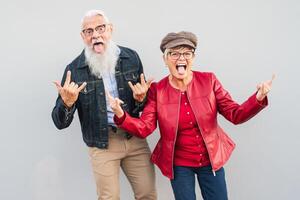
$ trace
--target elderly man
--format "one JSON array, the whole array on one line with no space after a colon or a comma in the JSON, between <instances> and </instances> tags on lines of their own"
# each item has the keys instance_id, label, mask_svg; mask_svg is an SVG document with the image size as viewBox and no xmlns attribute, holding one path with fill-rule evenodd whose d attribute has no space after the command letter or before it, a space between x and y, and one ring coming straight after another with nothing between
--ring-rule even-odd
<instances>
[{"instance_id":1,"label":"elderly man","mask_svg":"<svg viewBox=\"0 0 300 200\"><path fill-rule=\"evenodd\" d=\"M119 171L121 167L133 188L135 199L156 199L155 180L155 175L154 168L150 161L150 151L146 140L132 136L123 130L116 127L113 121L113 113L109 105L106 92L108 92L116 98L118 97L124 101L122 105L124 110L132 115L137 117L143 106L146 95L150 82L146 83L144 79L142 64L138 55L135 51L125 47L118 46L111 40L113 27L103 12L98 10L91 10L86 13L82 20L82 27L81 36L84 42L85 47L81 54L70 63L66 68L61 82L57 81L54 82L57 88L59 94L54 108L52 112L52 116L54 123L59 130L67 127L71 124L75 110L77 109L84 141L89 148L89 154L96 182L98 198L98 200L110 199L115 200L120 198L119 177Z\"/></svg>"}]
</instances>

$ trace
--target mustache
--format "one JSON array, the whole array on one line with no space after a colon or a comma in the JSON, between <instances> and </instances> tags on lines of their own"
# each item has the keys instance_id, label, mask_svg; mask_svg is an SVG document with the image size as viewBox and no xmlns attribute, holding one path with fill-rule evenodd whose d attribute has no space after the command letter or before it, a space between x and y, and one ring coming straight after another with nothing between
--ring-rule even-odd
<instances>
[{"instance_id":1,"label":"mustache","mask_svg":"<svg viewBox=\"0 0 300 200\"><path fill-rule=\"evenodd\" d=\"M102 54L98 54L93 52L93 47L85 46L85 56L87 64L88 64L91 71L95 76L100 77L104 74L109 73L114 73L115 71L115 66L117 62L119 56L120 50L118 46L113 43L109 42L106 51Z\"/></svg>"},{"instance_id":2,"label":"mustache","mask_svg":"<svg viewBox=\"0 0 300 200\"><path fill-rule=\"evenodd\" d=\"M92 45L101 45L99 44L104 45L104 42L96 41L92 43L94 44Z\"/></svg>"}]
</instances>

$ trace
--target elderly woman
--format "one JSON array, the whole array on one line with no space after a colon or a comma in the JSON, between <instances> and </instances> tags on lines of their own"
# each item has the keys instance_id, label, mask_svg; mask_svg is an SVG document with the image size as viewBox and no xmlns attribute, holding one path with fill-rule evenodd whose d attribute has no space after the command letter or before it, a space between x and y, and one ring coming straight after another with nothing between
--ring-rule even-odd
<instances>
[{"instance_id":1,"label":"elderly woman","mask_svg":"<svg viewBox=\"0 0 300 200\"><path fill-rule=\"evenodd\" d=\"M139 119L132 117L121 108L122 100L110 97L110 104L115 113L114 119L117 125L138 137L145 138L155 130L158 122L161 136L152 154L151 160L159 167L162 173L170 179L174 194L176 200L195 200L195 176L196 174L201 191L204 200L223 200L227 199L227 192L223 167L229 158L235 146L235 144L218 124L217 119L217 113L221 114L228 120L234 124L239 124L248 120L254 116L267 105L267 100L266 95L270 90L273 79L262 83L257 86L257 91L251 96L241 105L232 100L230 94L226 91L213 73L208 73L192 71L193 62L195 58L195 52L197 45L197 38L192 32L180 32L176 33L169 33L163 39L160 46L165 64L168 66L170 74L158 82L152 84L148 93L146 105ZM140 85L131 86L133 90L140 90L147 85L143 79Z\"/></svg>"}]
</instances>

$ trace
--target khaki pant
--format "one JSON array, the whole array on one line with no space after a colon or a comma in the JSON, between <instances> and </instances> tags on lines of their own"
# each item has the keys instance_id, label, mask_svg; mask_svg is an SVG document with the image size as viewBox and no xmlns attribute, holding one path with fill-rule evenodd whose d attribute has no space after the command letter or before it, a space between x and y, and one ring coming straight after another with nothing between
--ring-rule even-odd
<instances>
[{"instance_id":1,"label":"khaki pant","mask_svg":"<svg viewBox=\"0 0 300 200\"><path fill-rule=\"evenodd\" d=\"M136 137L133 137L129 140L124 137L124 131L118 128L116 133L109 131L109 149L101 149L94 147L89 148L89 153L97 188L98 200L120 200L119 174L120 166L128 179L134 192L135 200L156 200L157 198L155 186L155 176L154 167L150 160L150 150L145 139L141 139Z\"/></svg>"}]
</instances>

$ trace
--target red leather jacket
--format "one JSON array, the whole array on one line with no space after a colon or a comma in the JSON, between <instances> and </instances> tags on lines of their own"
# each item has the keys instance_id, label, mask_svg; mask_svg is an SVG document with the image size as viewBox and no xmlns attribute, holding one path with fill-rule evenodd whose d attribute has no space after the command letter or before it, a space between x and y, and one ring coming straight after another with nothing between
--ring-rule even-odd
<instances>
[{"instance_id":1,"label":"red leather jacket","mask_svg":"<svg viewBox=\"0 0 300 200\"><path fill-rule=\"evenodd\" d=\"M221 114L228 120L235 124L240 124L250 119L267 105L267 97L262 102L258 102L256 98L256 94L254 94L246 101L240 105L232 100L231 96L222 86L213 73L194 72L192 80L187 87L187 94L189 101L194 113L208 152L213 172L221 168L229 158L235 146L235 144L222 129L218 124L217 119L217 112ZM150 134L156 129L158 120L160 132L160 138L152 154L151 159L160 169L164 175L173 180L173 164L174 150L176 139L178 123L180 102L180 91L172 87L169 83L168 76L160 81L151 85L148 95L146 105L140 118L135 118L127 114L124 121L117 125L136 136L144 138Z\"/></svg>"}]
</instances>

